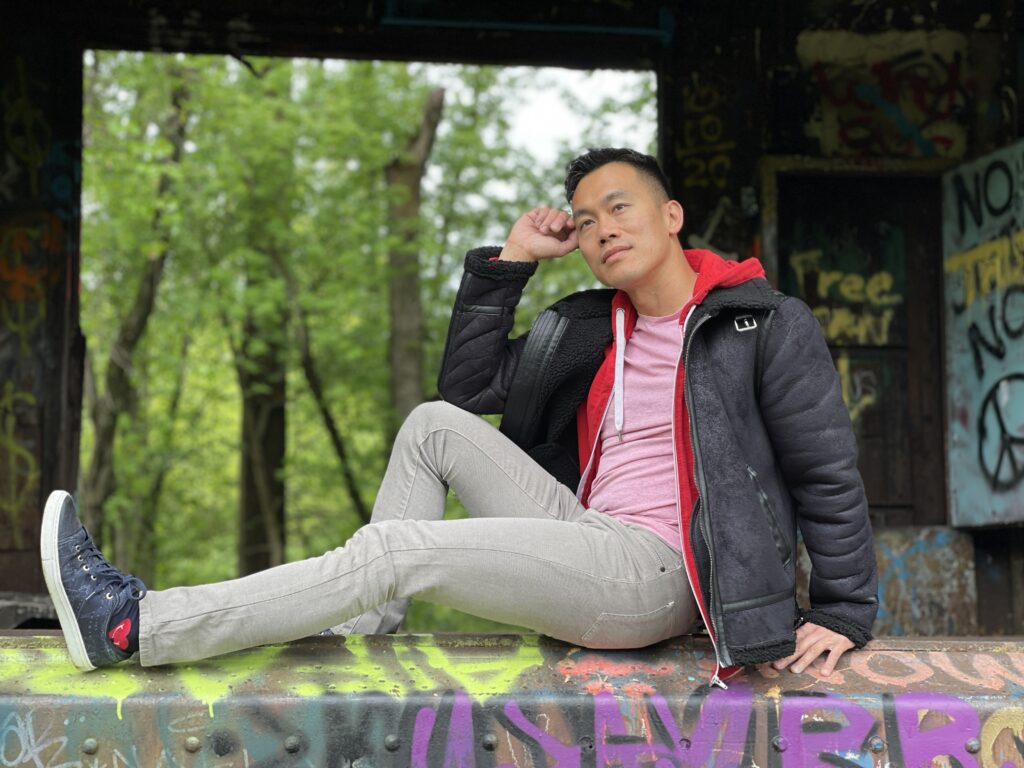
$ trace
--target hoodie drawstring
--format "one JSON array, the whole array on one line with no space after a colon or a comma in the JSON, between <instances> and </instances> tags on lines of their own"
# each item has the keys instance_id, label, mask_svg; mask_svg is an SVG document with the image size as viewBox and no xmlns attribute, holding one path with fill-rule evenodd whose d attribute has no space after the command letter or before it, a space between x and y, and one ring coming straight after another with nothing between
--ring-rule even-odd
<instances>
[{"instance_id":1,"label":"hoodie drawstring","mask_svg":"<svg viewBox=\"0 0 1024 768\"><path fill-rule=\"evenodd\" d=\"M622 442L622 435L624 419L624 386L623 382L625 335L625 310L621 308L616 310L615 339L616 351L614 377L614 422L619 441Z\"/></svg>"}]
</instances>

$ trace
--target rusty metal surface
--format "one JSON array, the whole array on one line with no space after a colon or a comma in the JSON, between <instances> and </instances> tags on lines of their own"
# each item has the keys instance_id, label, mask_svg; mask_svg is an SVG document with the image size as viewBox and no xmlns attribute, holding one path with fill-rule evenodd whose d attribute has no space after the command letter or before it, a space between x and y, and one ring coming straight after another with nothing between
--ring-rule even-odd
<instances>
[{"instance_id":1,"label":"rusty metal surface","mask_svg":"<svg viewBox=\"0 0 1024 768\"><path fill-rule=\"evenodd\" d=\"M1024 766L1024 641L887 639L849 656L832 678L749 670L723 690L706 686L714 658L706 641L688 637L639 651L589 651L534 636L390 636L316 639L256 649L192 665L146 669L132 665L82 675L70 667L60 635L0 634L0 762L5 766L255 766L282 765L425 768L429 766L630 766L656 768L675 766Z\"/></svg>"}]
</instances>

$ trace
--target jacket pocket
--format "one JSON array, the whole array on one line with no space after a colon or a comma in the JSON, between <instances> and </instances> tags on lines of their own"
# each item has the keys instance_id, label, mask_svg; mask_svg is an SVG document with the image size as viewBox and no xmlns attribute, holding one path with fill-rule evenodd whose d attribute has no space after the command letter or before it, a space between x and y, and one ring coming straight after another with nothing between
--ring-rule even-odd
<instances>
[{"instance_id":1,"label":"jacket pocket","mask_svg":"<svg viewBox=\"0 0 1024 768\"><path fill-rule=\"evenodd\" d=\"M788 539L782 531L771 505L769 498L762 486L755 470L747 464L746 470L754 486L771 533L778 554L783 566L789 566L792 556L792 552Z\"/></svg>"}]
</instances>

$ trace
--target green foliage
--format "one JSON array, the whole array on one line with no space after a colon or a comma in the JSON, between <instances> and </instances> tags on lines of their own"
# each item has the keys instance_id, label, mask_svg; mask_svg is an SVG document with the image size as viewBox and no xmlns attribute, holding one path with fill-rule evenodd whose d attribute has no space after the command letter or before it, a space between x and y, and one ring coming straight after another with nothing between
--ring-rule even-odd
<instances>
[{"instance_id":1,"label":"green foliage","mask_svg":"<svg viewBox=\"0 0 1024 768\"><path fill-rule=\"evenodd\" d=\"M359 525L330 442L301 370L297 339L299 309L305 317L327 400L344 435L362 496L372 502L387 459L388 370L387 365L387 187L384 170L419 125L426 95L437 86L446 89L444 113L426 178L417 241L425 306L426 390L432 393L464 252L477 244L500 244L519 213L538 204L561 204L561 167L579 148L559 147L554 163L539 162L531 152L510 143L513 110L533 78L522 70L392 63L254 60L97 52L87 58L82 247L82 322L98 382L114 347L116 330L131 305L145 260L166 249L169 254L155 309L130 374L139 394L131 414L117 425L117 491L104 510L104 525L124 537L149 535L131 527L163 468L155 518L146 570L153 589L232 578L236 571L241 396L237 371L272 342L287 346L287 558L298 560L341 545ZM578 254L540 268L519 314L523 330L539 307L566 292L594 284ZM441 608L418 604L409 618L410 629L489 629L494 625ZM188 113L184 155L173 164L166 126L175 103ZM607 140L609 102L583 121L585 143ZM615 109L644 115L654 104L650 86L643 86L632 103ZM260 338L243 351L238 347L246 319L261 328ZM82 466L87 466L93 437L84 418Z\"/></svg>"}]
</instances>

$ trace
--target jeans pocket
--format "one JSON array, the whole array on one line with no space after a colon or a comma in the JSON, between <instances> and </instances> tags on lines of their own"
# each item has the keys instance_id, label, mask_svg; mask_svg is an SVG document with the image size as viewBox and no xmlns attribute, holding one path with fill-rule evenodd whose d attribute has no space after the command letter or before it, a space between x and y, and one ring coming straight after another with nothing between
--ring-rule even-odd
<instances>
[{"instance_id":1,"label":"jeans pocket","mask_svg":"<svg viewBox=\"0 0 1024 768\"><path fill-rule=\"evenodd\" d=\"M602 612L582 636L580 644L585 647L597 649L616 649L639 648L647 646L673 636L673 611L677 603L673 601L652 611L641 614L625 614Z\"/></svg>"}]
</instances>

